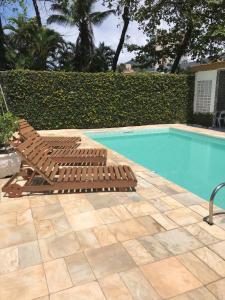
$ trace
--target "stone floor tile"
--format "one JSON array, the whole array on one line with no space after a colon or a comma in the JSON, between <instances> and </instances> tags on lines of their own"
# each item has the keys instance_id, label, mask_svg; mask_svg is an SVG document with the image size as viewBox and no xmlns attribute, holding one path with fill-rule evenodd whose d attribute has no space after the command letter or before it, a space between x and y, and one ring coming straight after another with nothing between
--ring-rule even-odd
<instances>
[{"instance_id":1,"label":"stone floor tile","mask_svg":"<svg viewBox=\"0 0 225 300\"><path fill-rule=\"evenodd\" d=\"M0 215L15 212L17 213L25 210L30 208L30 203L28 199L26 198L27 199L12 200L5 202L1 202L0 205Z\"/></svg>"},{"instance_id":2,"label":"stone floor tile","mask_svg":"<svg viewBox=\"0 0 225 300\"><path fill-rule=\"evenodd\" d=\"M103 295L102 291L97 282L93 282L83 285L64 290L54 294L50 295L50 300L98 300L106 300L105 296Z\"/></svg>"},{"instance_id":3,"label":"stone floor tile","mask_svg":"<svg viewBox=\"0 0 225 300\"><path fill-rule=\"evenodd\" d=\"M16 227L17 225L17 213L15 212L10 212L12 213L1 214L0 216L1 220L0 225L0 230L5 228L12 227Z\"/></svg>"},{"instance_id":4,"label":"stone floor tile","mask_svg":"<svg viewBox=\"0 0 225 300\"><path fill-rule=\"evenodd\" d=\"M145 278L142 273L138 268L134 268L134 269L129 270L120 274L122 279L126 285L134 300L159 300L161 299L154 289L152 287Z\"/></svg>"},{"instance_id":5,"label":"stone floor tile","mask_svg":"<svg viewBox=\"0 0 225 300\"><path fill-rule=\"evenodd\" d=\"M199 215L188 208L184 207L185 208L180 208L166 212L165 214L176 223L181 226L183 226L199 222L203 219Z\"/></svg>"},{"instance_id":6,"label":"stone floor tile","mask_svg":"<svg viewBox=\"0 0 225 300\"><path fill-rule=\"evenodd\" d=\"M105 246L110 245L117 242L113 234L111 233L106 225L104 225L97 227L93 228L93 231L97 238L101 246Z\"/></svg>"},{"instance_id":7,"label":"stone floor tile","mask_svg":"<svg viewBox=\"0 0 225 300\"><path fill-rule=\"evenodd\" d=\"M0 249L0 275L14 271L18 269L19 267L19 261L18 248L16 247L12 247L8 248Z\"/></svg>"},{"instance_id":8,"label":"stone floor tile","mask_svg":"<svg viewBox=\"0 0 225 300\"><path fill-rule=\"evenodd\" d=\"M77 253L70 256L65 257L65 261L68 268L69 274L70 272L70 276L74 285L79 285L84 284L91 281L95 280L94 274L93 273L86 258L83 253L79 252L81 253Z\"/></svg>"},{"instance_id":9,"label":"stone floor tile","mask_svg":"<svg viewBox=\"0 0 225 300\"><path fill-rule=\"evenodd\" d=\"M123 198L116 196L107 194L102 195L102 196L98 194L87 194L87 197L92 206L97 210L103 208L107 208L118 205L121 205L125 203L126 203L130 202L128 201Z\"/></svg>"},{"instance_id":10,"label":"stone floor tile","mask_svg":"<svg viewBox=\"0 0 225 300\"><path fill-rule=\"evenodd\" d=\"M107 298L107 300L133 300L132 296L131 295L120 277L118 274L114 274L112 275L108 275L110 276L100 279L99 278L99 283L104 293Z\"/></svg>"},{"instance_id":11,"label":"stone floor tile","mask_svg":"<svg viewBox=\"0 0 225 300\"><path fill-rule=\"evenodd\" d=\"M35 240L36 238L36 233L35 228L33 224L26 224L20 226L5 228L0 230L0 248L4 248L24 243Z\"/></svg>"},{"instance_id":12,"label":"stone floor tile","mask_svg":"<svg viewBox=\"0 0 225 300\"><path fill-rule=\"evenodd\" d=\"M179 226L166 216L162 214L155 214L150 216L152 217L152 218L164 228L167 230L170 230L178 227Z\"/></svg>"},{"instance_id":13,"label":"stone floor tile","mask_svg":"<svg viewBox=\"0 0 225 300\"><path fill-rule=\"evenodd\" d=\"M44 206L34 207L32 209L33 218L39 220L43 220L50 219L62 216L64 213L64 211L59 203L55 203L57 204L48 205Z\"/></svg>"},{"instance_id":14,"label":"stone floor tile","mask_svg":"<svg viewBox=\"0 0 225 300\"><path fill-rule=\"evenodd\" d=\"M143 226L133 219L129 219L131 220L127 220L127 221L110 224L108 226L109 230L111 231L118 241L124 241L138 237L142 236L147 235L147 231Z\"/></svg>"},{"instance_id":15,"label":"stone floor tile","mask_svg":"<svg viewBox=\"0 0 225 300\"><path fill-rule=\"evenodd\" d=\"M220 240L225 240L225 230L224 230L216 225L211 226L209 225L205 222L201 222L200 224L199 222L199 226L205 230L216 238Z\"/></svg>"},{"instance_id":16,"label":"stone floor tile","mask_svg":"<svg viewBox=\"0 0 225 300\"><path fill-rule=\"evenodd\" d=\"M61 199L61 195L60 197L60 202L66 213L71 214L78 214L86 212L91 211L94 209L93 207L88 200L87 200L85 195L79 194L76 195L69 195L66 198L64 194Z\"/></svg>"},{"instance_id":17,"label":"stone floor tile","mask_svg":"<svg viewBox=\"0 0 225 300\"><path fill-rule=\"evenodd\" d=\"M126 209L135 217L145 216L148 215L158 213L158 209L157 209L153 206L147 201L139 201L141 202L136 202L125 205Z\"/></svg>"},{"instance_id":18,"label":"stone floor tile","mask_svg":"<svg viewBox=\"0 0 225 300\"><path fill-rule=\"evenodd\" d=\"M56 234L60 234L64 233L64 234L72 231L72 227L70 225L65 215L62 215L62 216L52 219L51 222L53 226L54 230Z\"/></svg>"},{"instance_id":19,"label":"stone floor tile","mask_svg":"<svg viewBox=\"0 0 225 300\"><path fill-rule=\"evenodd\" d=\"M95 235L91 229L87 229L89 230L84 230L76 232L76 234L77 236L82 250L92 249L95 248L99 248L100 246L99 242Z\"/></svg>"},{"instance_id":20,"label":"stone floor tile","mask_svg":"<svg viewBox=\"0 0 225 300\"><path fill-rule=\"evenodd\" d=\"M225 241L221 241L223 242L216 243L209 246L210 249L214 251L214 252L220 256L225 260Z\"/></svg>"},{"instance_id":21,"label":"stone floor tile","mask_svg":"<svg viewBox=\"0 0 225 300\"><path fill-rule=\"evenodd\" d=\"M207 287L217 298L219 300L225 300L225 278L223 279L222 279L213 283L209 284Z\"/></svg>"},{"instance_id":22,"label":"stone floor tile","mask_svg":"<svg viewBox=\"0 0 225 300\"><path fill-rule=\"evenodd\" d=\"M78 231L87 229L99 226L103 224L103 223L97 212L98 211L92 211L90 212L82 213L78 215L67 215L68 220L70 224L75 231Z\"/></svg>"},{"instance_id":23,"label":"stone floor tile","mask_svg":"<svg viewBox=\"0 0 225 300\"><path fill-rule=\"evenodd\" d=\"M120 205L116 205L118 206L112 206L111 208L115 214L120 220L121 221L125 221L132 218L132 217L125 207L126 206Z\"/></svg>"},{"instance_id":24,"label":"stone floor tile","mask_svg":"<svg viewBox=\"0 0 225 300\"><path fill-rule=\"evenodd\" d=\"M20 245L19 244L18 250L19 262L19 266L20 268L24 268L35 265L40 264L42 261L39 249L39 246L37 241L33 241L28 243Z\"/></svg>"},{"instance_id":25,"label":"stone floor tile","mask_svg":"<svg viewBox=\"0 0 225 300\"><path fill-rule=\"evenodd\" d=\"M9 273L0 277L0 299L5 300L14 300L12 299L21 300L29 300L47 295L48 295L48 291L44 272L43 267L40 265L30 267L17 271Z\"/></svg>"},{"instance_id":26,"label":"stone floor tile","mask_svg":"<svg viewBox=\"0 0 225 300\"><path fill-rule=\"evenodd\" d=\"M140 188L137 190L138 194L139 194L145 198L146 199L160 198L161 197L166 196L166 194L157 188L155 187L151 187L153 188Z\"/></svg>"},{"instance_id":27,"label":"stone floor tile","mask_svg":"<svg viewBox=\"0 0 225 300\"><path fill-rule=\"evenodd\" d=\"M196 289L181 295L171 298L169 299L172 300L218 300L207 288L203 287Z\"/></svg>"},{"instance_id":28,"label":"stone floor tile","mask_svg":"<svg viewBox=\"0 0 225 300\"><path fill-rule=\"evenodd\" d=\"M184 227L190 233L196 238L204 244L207 245L215 243L216 243L220 240L217 239L202 228L198 225L200 224L192 224Z\"/></svg>"},{"instance_id":29,"label":"stone floor tile","mask_svg":"<svg viewBox=\"0 0 225 300\"><path fill-rule=\"evenodd\" d=\"M149 199L148 201L150 204L151 205L157 209L157 211L163 213L169 210L171 210L171 209L166 203L161 200L161 198L158 198L154 199Z\"/></svg>"},{"instance_id":30,"label":"stone floor tile","mask_svg":"<svg viewBox=\"0 0 225 300\"><path fill-rule=\"evenodd\" d=\"M179 261L179 260L174 257L172 257L163 260L146 265L140 267L145 276L162 298L166 298L173 297L177 295L199 287L202 285Z\"/></svg>"},{"instance_id":31,"label":"stone floor tile","mask_svg":"<svg viewBox=\"0 0 225 300\"><path fill-rule=\"evenodd\" d=\"M30 197L30 203L31 207L48 206L48 205L57 204L59 203L58 195L44 195L38 196L32 195L32 197Z\"/></svg>"},{"instance_id":32,"label":"stone floor tile","mask_svg":"<svg viewBox=\"0 0 225 300\"><path fill-rule=\"evenodd\" d=\"M117 243L117 244L110 245L102 248L88 250L85 252L89 262L96 277L99 278L115 273L121 272L133 267L134 267L135 264L131 257L128 255L127 251L123 248L121 244Z\"/></svg>"},{"instance_id":33,"label":"stone floor tile","mask_svg":"<svg viewBox=\"0 0 225 300\"><path fill-rule=\"evenodd\" d=\"M51 220L35 220L35 226L38 237L38 239L47 238L56 234L55 233Z\"/></svg>"},{"instance_id":34,"label":"stone floor tile","mask_svg":"<svg viewBox=\"0 0 225 300\"><path fill-rule=\"evenodd\" d=\"M150 253L155 260L166 258L172 255L172 253L167 249L153 236L145 236L138 239L138 240L149 253L150 251Z\"/></svg>"},{"instance_id":35,"label":"stone floor tile","mask_svg":"<svg viewBox=\"0 0 225 300\"><path fill-rule=\"evenodd\" d=\"M147 230L149 235L151 235L155 234L159 232L165 231L165 229L150 216L143 216L145 217L140 217L135 219Z\"/></svg>"},{"instance_id":36,"label":"stone floor tile","mask_svg":"<svg viewBox=\"0 0 225 300\"><path fill-rule=\"evenodd\" d=\"M124 247L136 263L138 265L146 264L154 261L154 259L152 255L148 252L147 251L137 240L129 240L122 243Z\"/></svg>"},{"instance_id":37,"label":"stone floor tile","mask_svg":"<svg viewBox=\"0 0 225 300\"><path fill-rule=\"evenodd\" d=\"M74 233L70 233L62 236L55 236L48 238L39 240L39 244L42 257L43 261L47 261L63 257L74 254L80 250L80 246L79 243L75 237Z\"/></svg>"},{"instance_id":38,"label":"stone floor tile","mask_svg":"<svg viewBox=\"0 0 225 300\"><path fill-rule=\"evenodd\" d=\"M165 184L161 184L163 185L157 185L157 188L168 195L178 194L177 193L177 191L171 187Z\"/></svg>"},{"instance_id":39,"label":"stone floor tile","mask_svg":"<svg viewBox=\"0 0 225 300\"><path fill-rule=\"evenodd\" d=\"M104 209L100 209L97 211L100 218L102 220L103 224L108 224L118 222L121 220L119 219L111 208L102 208Z\"/></svg>"},{"instance_id":40,"label":"stone floor tile","mask_svg":"<svg viewBox=\"0 0 225 300\"><path fill-rule=\"evenodd\" d=\"M138 194L139 193L134 192L130 194L129 193L128 197L131 201L132 199L132 202L137 202L145 200L145 198Z\"/></svg>"},{"instance_id":41,"label":"stone floor tile","mask_svg":"<svg viewBox=\"0 0 225 300\"><path fill-rule=\"evenodd\" d=\"M44 297L35 298L34 300L49 300L49 296L42 296Z\"/></svg>"},{"instance_id":42,"label":"stone floor tile","mask_svg":"<svg viewBox=\"0 0 225 300\"><path fill-rule=\"evenodd\" d=\"M211 269L192 253L190 252L179 255L178 257L177 257L180 262L200 281L205 285L210 283L219 279L219 276Z\"/></svg>"},{"instance_id":43,"label":"stone floor tile","mask_svg":"<svg viewBox=\"0 0 225 300\"><path fill-rule=\"evenodd\" d=\"M33 219L31 209L27 209L27 210L20 212L17 213L17 224L18 226L30 223L33 223Z\"/></svg>"},{"instance_id":44,"label":"stone floor tile","mask_svg":"<svg viewBox=\"0 0 225 300\"><path fill-rule=\"evenodd\" d=\"M177 229L175 229L168 231L159 233L154 236L161 244L171 252L176 255L185 252L198 248L199 248L203 245L201 243L188 232L185 230L181 228Z\"/></svg>"},{"instance_id":45,"label":"stone floor tile","mask_svg":"<svg viewBox=\"0 0 225 300\"><path fill-rule=\"evenodd\" d=\"M185 206L195 205L196 204L200 204L202 203L202 199L196 195L193 194L188 192L184 192L186 193L181 193L174 195L173 194L173 198Z\"/></svg>"},{"instance_id":46,"label":"stone floor tile","mask_svg":"<svg viewBox=\"0 0 225 300\"><path fill-rule=\"evenodd\" d=\"M192 205L190 206L189 207L189 208L203 217L207 216L208 214L208 210L203 207L200 205Z\"/></svg>"},{"instance_id":47,"label":"stone floor tile","mask_svg":"<svg viewBox=\"0 0 225 300\"><path fill-rule=\"evenodd\" d=\"M44 263L44 268L46 276L49 292L52 293L65 289L66 289L72 286L72 283L68 272L67 267L63 258L59 259Z\"/></svg>"},{"instance_id":48,"label":"stone floor tile","mask_svg":"<svg viewBox=\"0 0 225 300\"><path fill-rule=\"evenodd\" d=\"M161 197L160 200L166 203L170 208L171 209L175 209L183 207L183 206L180 202L176 201L173 197L169 196L164 196L166 197Z\"/></svg>"},{"instance_id":49,"label":"stone floor tile","mask_svg":"<svg viewBox=\"0 0 225 300\"><path fill-rule=\"evenodd\" d=\"M198 257L213 270L218 274L223 277L225 277L225 261L215 253L213 251L206 247L202 247L204 248L196 249L194 252L197 257Z\"/></svg>"}]
</instances>

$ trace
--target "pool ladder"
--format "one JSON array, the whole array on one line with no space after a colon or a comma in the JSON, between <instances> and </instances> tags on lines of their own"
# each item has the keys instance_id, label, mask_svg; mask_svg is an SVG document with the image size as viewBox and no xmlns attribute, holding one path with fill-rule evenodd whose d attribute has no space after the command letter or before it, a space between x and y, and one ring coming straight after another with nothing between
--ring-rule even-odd
<instances>
[{"instance_id":1,"label":"pool ladder","mask_svg":"<svg viewBox=\"0 0 225 300\"><path fill-rule=\"evenodd\" d=\"M225 187L225 183L220 183L222 184L217 185L213 191L210 198L209 205L209 216L204 217L203 220L209 224L209 225L213 225L214 224L213 222L213 218L216 214L217 215L225 214L225 212L220 212L214 213L213 211L214 207L214 203L215 197L220 190Z\"/></svg>"}]
</instances>

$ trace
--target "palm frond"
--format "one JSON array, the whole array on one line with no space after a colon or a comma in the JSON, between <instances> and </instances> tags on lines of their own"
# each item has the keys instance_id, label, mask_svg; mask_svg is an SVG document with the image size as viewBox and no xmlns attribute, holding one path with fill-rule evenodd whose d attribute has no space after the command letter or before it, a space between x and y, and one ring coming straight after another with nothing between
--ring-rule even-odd
<instances>
[{"instance_id":1,"label":"palm frond","mask_svg":"<svg viewBox=\"0 0 225 300\"><path fill-rule=\"evenodd\" d=\"M71 24L71 23L68 17L61 15L52 15L50 16L49 16L47 20L47 24L57 23L58 24L63 25L61 24L66 25Z\"/></svg>"},{"instance_id":2,"label":"palm frond","mask_svg":"<svg viewBox=\"0 0 225 300\"><path fill-rule=\"evenodd\" d=\"M115 14L115 10L106 10L108 11L100 12L95 12L90 14L90 18L91 22L95 25L101 25L104 20L109 16L112 14Z\"/></svg>"},{"instance_id":3,"label":"palm frond","mask_svg":"<svg viewBox=\"0 0 225 300\"><path fill-rule=\"evenodd\" d=\"M64 15L69 15L69 10L65 5L57 3L53 3L50 8L50 10L58 13Z\"/></svg>"}]
</instances>

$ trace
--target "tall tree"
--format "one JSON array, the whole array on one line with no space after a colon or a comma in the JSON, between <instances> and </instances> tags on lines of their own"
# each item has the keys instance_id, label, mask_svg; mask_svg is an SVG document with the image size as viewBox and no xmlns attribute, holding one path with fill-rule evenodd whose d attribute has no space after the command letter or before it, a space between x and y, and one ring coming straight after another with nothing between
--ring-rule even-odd
<instances>
[{"instance_id":1,"label":"tall tree","mask_svg":"<svg viewBox=\"0 0 225 300\"><path fill-rule=\"evenodd\" d=\"M130 50L134 50L138 52L138 59L144 61L146 56L152 62L163 59L167 59L172 61L171 73L175 73L178 69L179 63L183 56L190 56L194 59L200 60L203 58L208 57L212 59L216 59L224 49L225 41L217 31L219 26L225 27L225 1L221 0L145 0L144 3L138 11L135 18L140 24L144 30L145 34L149 37L147 44L143 47L130 47ZM160 28L163 23L164 29Z\"/></svg>"},{"instance_id":2,"label":"tall tree","mask_svg":"<svg viewBox=\"0 0 225 300\"><path fill-rule=\"evenodd\" d=\"M78 27L79 33L76 43L75 55L74 64L75 69L79 71L86 71L89 69L92 58L94 54L94 47L93 25L99 25L111 14L115 11L111 9L106 11L100 12L92 12L93 6L98 0L75 0L69 1L65 0L67 1L56 3L51 4L51 10L57 14L51 15L48 19L48 24L55 23L68 25Z\"/></svg>"},{"instance_id":3,"label":"tall tree","mask_svg":"<svg viewBox=\"0 0 225 300\"><path fill-rule=\"evenodd\" d=\"M39 9L38 5L37 0L32 0L33 5L35 12L38 26L41 27L42 27L41 15Z\"/></svg>"},{"instance_id":4,"label":"tall tree","mask_svg":"<svg viewBox=\"0 0 225 300\"><path fill-rule=\"evenodd\" d=\"M113 59L115 55L115 53L110 47L105 45L104 43L100 43L98 47L98 48L95 49L95 53L91 62L91 64L89 70L91 72L105 72L109 70L112 65Z\"/></svg>"},{"instance_id":5,"label":"tall tree","mask_svg":"<svg viewBox=\"0 0 225 300\"><path fill-rule=\"evenodd\" d=\"M122 18L123 22L121 34L114 57L112 65L112 70L115 72L117 68L119 57L124 46L126 36L131 19L137 9L139 1L135 0L104 0L103 3L107 5L110 8L114 6L116 7L116 11L119 16L122 15Z\"/></svg>"}]
</instances>

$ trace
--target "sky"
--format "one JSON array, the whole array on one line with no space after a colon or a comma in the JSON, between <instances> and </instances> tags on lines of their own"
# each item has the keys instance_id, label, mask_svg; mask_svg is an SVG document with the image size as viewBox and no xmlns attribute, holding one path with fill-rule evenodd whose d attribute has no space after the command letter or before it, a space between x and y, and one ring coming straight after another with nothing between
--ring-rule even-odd
<instances>
[{"instance_id":1,"label":"sky","mask_svg":"<svg viewBox=\"0 0 225 300\"><path fill-rule=\"evenodd\" d=\"M105 42L105 44L111 47L115 50L117 46L122 28L122 19L117 16L112 15L107 18L99 27L95 26L94 29L95 44L96 46L101 42ZM145 45L146 38L142 31L138 30L138 24L135 22L131 22L129 26L127 34L129 37L128 43L132 44ZM74 43L78 35L77 27L67 27L54 24L47 26L61 33L65 40L70 41ZM51 13L50 8L50 4L46 2L40 2L38 3L42 18L43 25L45 24L48 17ZM135 56L134 53L130 53L123 49L119 59L119 63L124 63L128 61ZM92 11L100 11L106 9L101 4L101 0L95 4ZM27 0L28 12L30 16L34 15L34 12L31 0ZM11 6L5 13L8 17L13 15L13 10Z\"/></svg>"}]
</instances>

